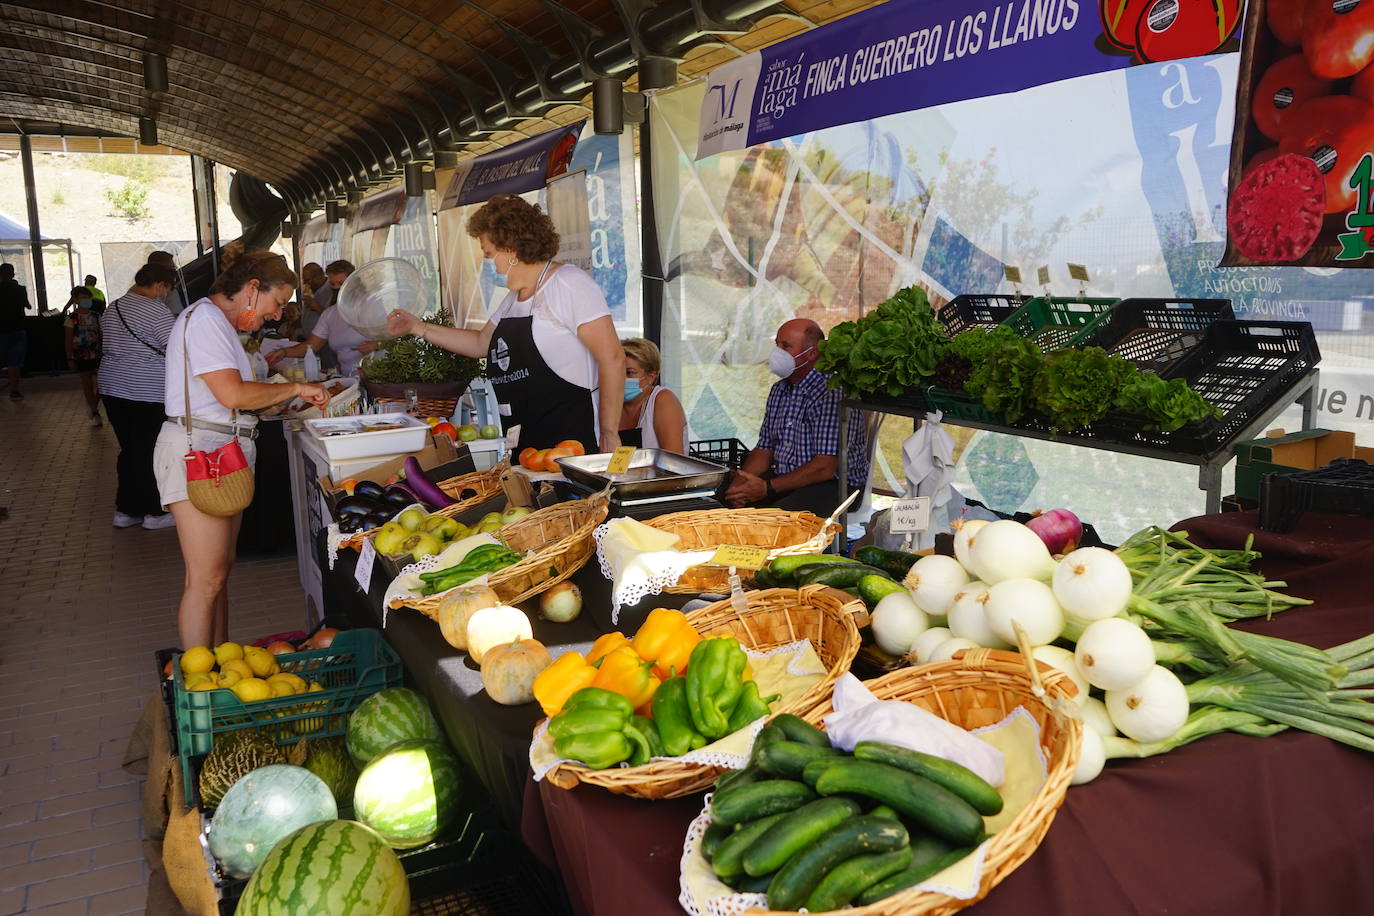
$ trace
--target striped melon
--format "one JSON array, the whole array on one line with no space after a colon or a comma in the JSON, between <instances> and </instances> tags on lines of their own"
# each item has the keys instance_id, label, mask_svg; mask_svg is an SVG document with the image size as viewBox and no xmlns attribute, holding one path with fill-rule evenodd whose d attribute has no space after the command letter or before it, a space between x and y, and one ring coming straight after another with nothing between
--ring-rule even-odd
<instances>
[{"instance_id":1,"label":"striped melon","mask_svg":"<svg viewBox=\"0 0 1374 916\"><path fill-rule=\"evenodd\" d=\"M409 916L410 892L405 870L395 853L372 830L354 821L338 820L307 825L288 836L276 845L251 878L235 910L235 916Z\"/></svg>"},{"instance_id":2,"label":"striped melon","mask_svg":"<svg viewBox=\"0 0 1374 916\"><path fill-rule=\"evenodd\" d=\"M414 739L440 740L440 730L423 696L406 688L386 688L369 697L350 715L346 737L347 748L359 768L363 768L385 749L402 741Z\"/></svg>"},{"instance_id":3,"label":"striped melon","mask_svg":"<svg viewBox=\"0 0 1374 916\"><path fill-rule=\"evenodd\" d=\"M301 767L284 764L272 764L250 772L231 787L218 806L208 831L207 842L211 852L230 876L248 878L281 839L304 825L338 819L337 805L329 789L319 777Z\"/></svg>"},{"instance_id":4,"label":"striped melon","mask_svg":"<svg viewBox=\"0 0 1374 916\"><path fill-rule=\"evenodd\" d=\"M410 740L393 746L380 754L359 775L353 796L354 812L358 819L373 829L393 848L404 849L419 846L434 840L452 823L458 813L461 779L458 762L446 747L437 742L424 740Z\"/></svg>"}]
</instances>

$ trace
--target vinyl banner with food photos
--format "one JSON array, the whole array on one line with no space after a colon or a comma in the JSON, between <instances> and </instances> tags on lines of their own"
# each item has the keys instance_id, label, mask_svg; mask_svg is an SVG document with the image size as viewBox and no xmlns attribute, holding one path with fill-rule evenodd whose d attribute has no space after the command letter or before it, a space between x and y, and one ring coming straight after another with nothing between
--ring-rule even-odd
<instances>
[{"instance_id":1,"label":"vinyl banner with food photos","mask_svg":"<svg viewBox=\"0 0 1374 916\"><path fill-rule=\"evenodd\" d=\"M1252 0L1242 43L1230 167L1225 265L1293 264L1332 267L1374 267L1374 26L1374 0Z\"/></svg>"}]
</instances>

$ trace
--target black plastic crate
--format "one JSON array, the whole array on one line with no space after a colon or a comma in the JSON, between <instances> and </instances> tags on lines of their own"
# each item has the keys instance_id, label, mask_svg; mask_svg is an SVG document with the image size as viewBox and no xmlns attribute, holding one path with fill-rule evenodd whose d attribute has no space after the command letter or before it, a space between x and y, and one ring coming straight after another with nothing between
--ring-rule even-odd
<instances>
[{"instance_id":1,"label":"black plastic crate","mask_svg":"<svg viewBox=\"0 0 1374 916\"><path fill-rule=\"evenodd\" d=\"M1030 297L1019 295L995 295L965 294L957 296L937 310L936 317L951 337L971 328L994 329L1029 301Z\"/></svg>"},{"instance_id":2,"label":"black plastic crate","mask_svg":"<svg viewBox=\"0 0 1374 916\"><path fill-rule=\"evenodd\" d=\"M1129 298L1121 301L1109 312L1097 318L1068 341L1068 347L1096 346L1131 362L1140 369L1163 375L1201 343L1208 329L1214 321L1234 318L1231 301L1223 299L1172 299Z\"/></svg>"},{"instance_id":3,"label":"black plastic crate","mask_svg":"<svg viewBox=\"0 0 1374 916\"><path fill-rule=\"evenodd\" d=\"M1259 526L1261 530L1277 532L1291 531L1305 512L1319 512L1364 517L1374 517L1374 466L1360 459L1341 458L1321 468L1284 474L1274 473L1265 474L1261 481Z\"/></svg>"},{"instance_id":4,"label":"black plastic crate","mask_svg":"<svg viewBox=\"0 0 1374 916\"><path fill-rule=\"evenodd\" d=\"M485 845L481 855L467 859L450 857L426 870L411 872L408 864L413 916L565 916L569 911L556 879L513 837L501 834Z\"/></svg>"},{"instance_id":5,"label":"black plastic crate","mask_svg":"<svg viewBox=\"0 0 1374 916\"><path fill-rule=\"evenodd\" d=\"M744 443L734 437L727 439L712 439L691 441L688 445L688 452L691 457L712 461L735 470L741 467L750 450Z\"/></svg>"},{"instance_id":6,"label":"black plastic crate","mask_svg":"<svg viewBox=\"0 0 1374 916\"><path fill-rule=\"evenodd\" d=\"M180 654L180 650L173 648L159 649L154 652L157 676L167 722L169 750L172 757L178 756L178 741L176 724L173 679L163 674L169 663L173 663L176 656Z\"/></svg>"},{"instance_id":7,"label":"black plastic crate","mask_svg":"<svg viewBox=\"0 0 1374 916\"><path fill-rule=\"evenodd\" d=\"M893 396L882 394L866 395L855 399L867 404L899 412L908 411L921 414L931 409L923 387L909 389L901 395Z\"/></svg>"}]
</instances>

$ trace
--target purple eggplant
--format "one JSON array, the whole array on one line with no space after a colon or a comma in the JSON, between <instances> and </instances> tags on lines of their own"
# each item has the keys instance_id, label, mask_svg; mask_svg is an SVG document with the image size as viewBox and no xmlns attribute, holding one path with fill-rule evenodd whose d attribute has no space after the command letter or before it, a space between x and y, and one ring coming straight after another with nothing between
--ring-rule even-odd
<instances>
[{"instance_id":1,"label":"purple eggplant","mask_svg":"<svg viewBox=\"0 0 1374 916\"><path fill-rule=\"evenodd\" d=\"M455 501L446 493L428 478L415 456L410 456L405 459L402 472L409 489L419 497L422 502L430 505L432 509L440 509L452 505Z\"/></svg>"}]
</instances>

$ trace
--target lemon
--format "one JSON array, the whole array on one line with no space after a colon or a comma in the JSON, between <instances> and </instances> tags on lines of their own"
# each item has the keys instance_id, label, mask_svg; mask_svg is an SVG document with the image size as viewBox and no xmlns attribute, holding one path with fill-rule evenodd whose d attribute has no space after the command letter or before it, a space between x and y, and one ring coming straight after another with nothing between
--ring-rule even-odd
<instances>
[{"instance_id":1,"label":"lemon","mask_svg":"<svg viewBox=\"0 0 1374 916\"><path fill-rule=\"evenodd\" d=\"M228 668L220 673L218 684L222 687L232 688L238 683L247 677L251 677L251 671L248 675L244 675L238 668Z\"/></svg>"},{"instance_id":2,"label":"lemon","mask_svg":"<svg viewBox=\"0 0 1374 916\"><path fill-rule=\"evenodd\" d=\"M214 648L214 654L219 664L223 666L225 662L243 658L243 647L239 644L232 642L225 642Z\"/></svg>"},{"instance_id":3,"label":"lemon","mask_svg":"<svg viewBox=\"0 0 1374 916\"><path fill-rule=\"evenodd\" d=\"M209 672L215 666L216 657L206 646L196 646L183 653L180 659L180 666L184 675Z\"/></svg>"},{"instance_id":4,"label":"lemon","mask_svg":"<svg viewBox=\"0 0 1374 916\"><path fill-rule=\"evenodd\" d=\"M244 659L235 659L225 662L221 667L221 674L232 671L236 672L239 678L247 678L255 676L255 672Z\"/></svg>"},{"instance_id":5,"label":"lemon","mask_svg":"<svg viewBox=\"0 0 1374 916\"><path fill-rule=\"evenodd\" d=\"M280 670L273 655L263 648L254 646L246 646L244 650L244 660L249 666L256 677L264 678Z\"/></svg>"},{"instance_id":6,"label":"lemon","mask_svg":"<svg viewBox=\"0 0 1374 916\"><path fill-rule=\"evenodd\" d=\"M283 683L289 686L292 694L304 693L307 689L306 682L296 674L288 672L281 672L270 675L267 679L269 683Z\"/></svg>"},{"instance_id":7,"label":"lemon","mask_svg":"<svg viewBox=\"0 0 1374 916\"><path fill-rule=\"evenodd\" d=\"M272 697L277 698L295 695L295 691L290 683L272 679L269 679L266 683L268 684Z\"/></svg>"},{"instance_id":8,"label":"lemon","mask_svg":"<svg viewBox=\"0 0 1374 916\"><path fill-rule=\"evenodd\" d=\"M254 702L272 697L272 691L266 681L255 677L239 679L231 688L237 698L243 702Z\"/></svg>"},{"instance_id":9,"label":"lemon","mask_svg":"<svg viewBox=\"0 0 1374 916\"><path fill-rule=\"evenodd\" d=\"M199 672L185 675L184 682L184 686L189 690L198 689L198 686L205 683L214 684L217 682L212 680L209 673L203 672Z\"/></svg>"},{"instance_id":10,"label":"lemon","mask_svg":"<svg viewBox=\"0 0 1374 916\"><path fill-rule=\"evenodd\" d=\"M192 686L188 687L188 690L193 691L206 691L218 689L218 685L207 679L203 680L200 680Z\"/></svg>"}]
</instances>

